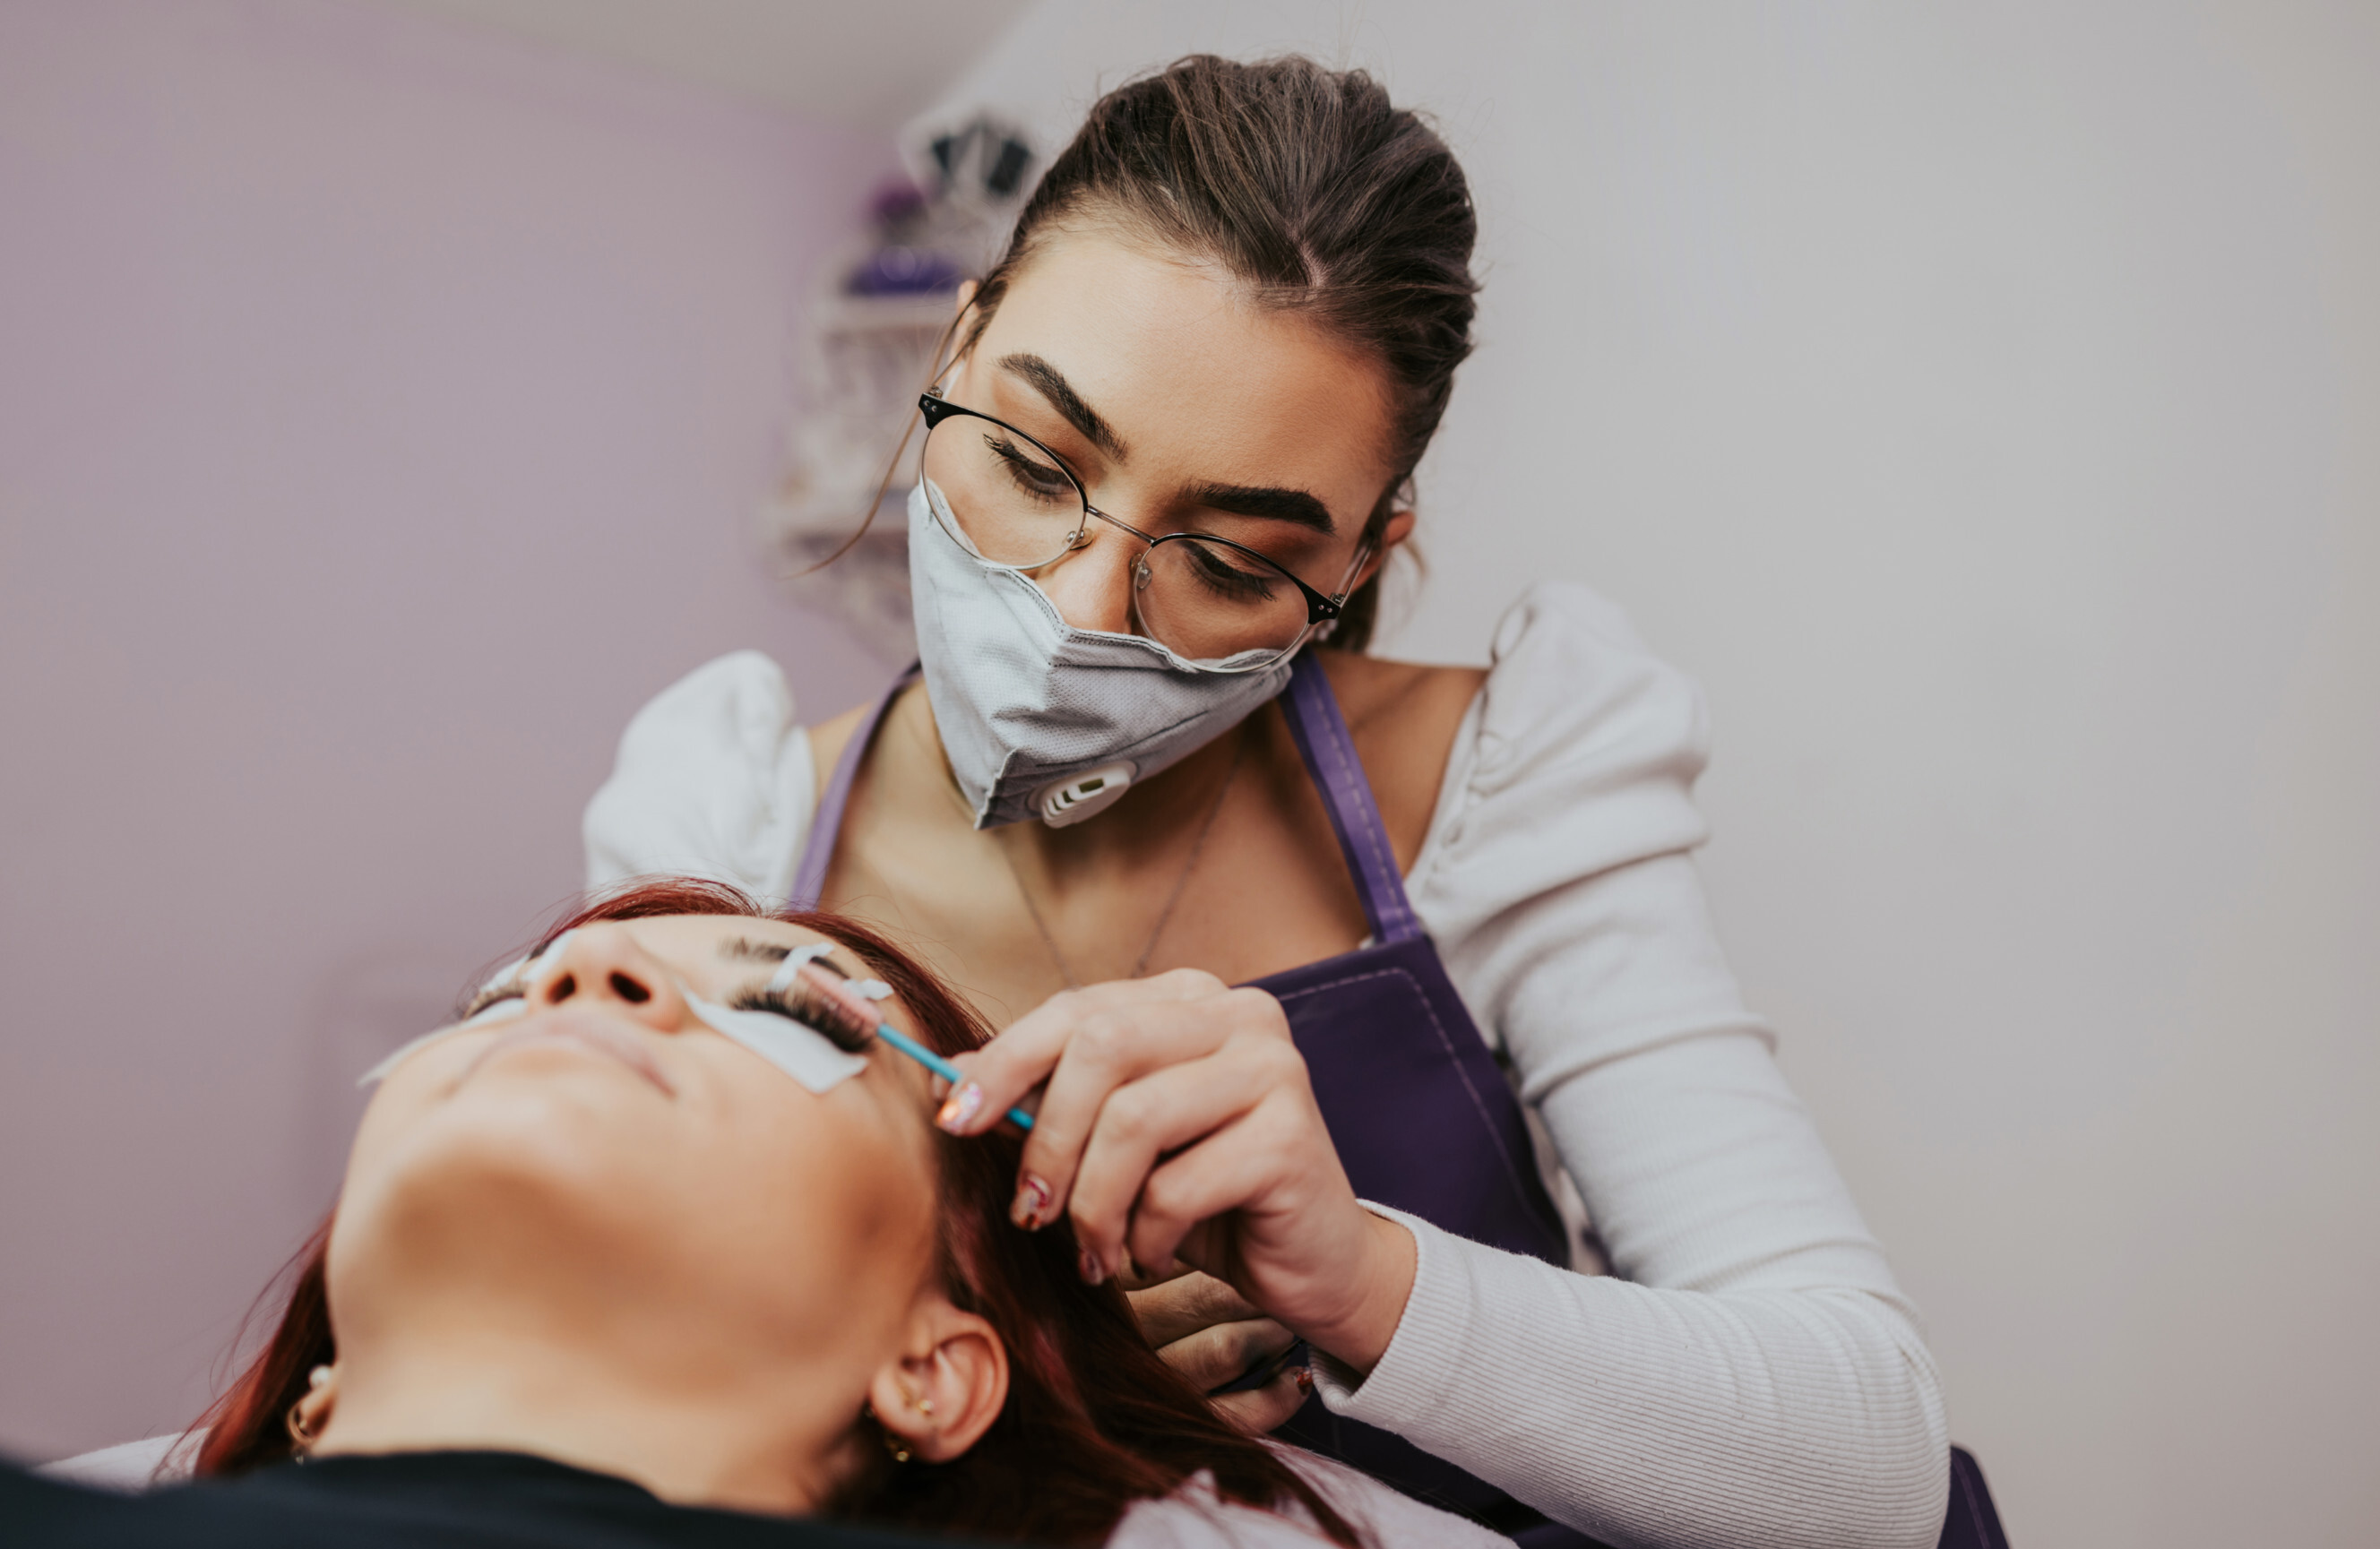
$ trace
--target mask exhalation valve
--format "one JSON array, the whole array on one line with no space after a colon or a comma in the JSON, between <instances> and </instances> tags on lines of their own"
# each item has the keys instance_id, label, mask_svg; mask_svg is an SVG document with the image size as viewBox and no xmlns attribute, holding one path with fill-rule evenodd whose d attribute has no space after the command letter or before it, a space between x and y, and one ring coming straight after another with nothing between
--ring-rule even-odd
<instances>
[{"instance_id":1,"label":"mask exhalation valve","mask_svg":"<svg viewBox=\"0 0 2380 1549\"><path fill-rule=\"evenodd\" d=\"M1130 786L1137 768L1131 761L1112 761L1074 778L1044 785L1035 793L1031 804L1045 824L1054 829L1066 827L1098 814L1122 796Z\"/></svg>"}]
</instances>

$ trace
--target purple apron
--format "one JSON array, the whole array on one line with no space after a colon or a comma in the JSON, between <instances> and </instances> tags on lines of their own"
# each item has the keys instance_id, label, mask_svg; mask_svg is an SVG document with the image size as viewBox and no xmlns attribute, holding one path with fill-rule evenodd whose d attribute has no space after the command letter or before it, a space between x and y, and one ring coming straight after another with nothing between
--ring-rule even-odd
<instances>
[{"instance_id":1,"label":"purple apron","mask_svg":"<svg viewBox=\"0 0 2380 1549\"><path fill-rule=\"evenodd\" d=\"M1566 1267L1570 1261L1563 1227L1536 1171L1521 1106L1413 911L1373 796L1327 677L1310 651L1297 658L1284 698L1289 727L1327 808L1370 925L1370 941L1355 950L1255 981L1282 1004L1335 1148L1359 1197L1414 1214L1455 1235ZM1393 1434L1333 1415L1316 1396L1278 1434L1312 1450L1344 1460L1416 1496L1482 1521L1533 1549L1593 1549L1594 1542ZM855 777L883 715L914 669L880 699L846 744L815 816L813 830L789 895L795 908L817 907Z\"/></svg>"}]
</instances>

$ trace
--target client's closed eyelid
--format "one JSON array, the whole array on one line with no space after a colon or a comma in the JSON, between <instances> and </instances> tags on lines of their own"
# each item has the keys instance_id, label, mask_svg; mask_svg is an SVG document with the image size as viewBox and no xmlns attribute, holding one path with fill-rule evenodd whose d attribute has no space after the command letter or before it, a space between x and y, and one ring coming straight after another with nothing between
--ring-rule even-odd
<instances>
[{"instance_id":1,"label":"client's closed eyelid","mask_svg":"<svg viewBox=\"0 0 2380 1549\"><path fill-rule=\"evenodd\" d=\"M527 992L526 982L516 975L505 983L486 985L472 996L456 1016L456 1023L468 1022L492 1007L507 1000L524 998Z\"/></svg>"}]
</instances>

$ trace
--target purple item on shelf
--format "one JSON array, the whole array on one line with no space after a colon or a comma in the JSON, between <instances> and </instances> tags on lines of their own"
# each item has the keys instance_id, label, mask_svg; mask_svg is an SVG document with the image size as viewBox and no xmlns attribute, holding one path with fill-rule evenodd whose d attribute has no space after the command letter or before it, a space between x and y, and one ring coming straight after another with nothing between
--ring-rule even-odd
<instances>
[{"instance_id":1,"label":"purple item on shelf","mask_svg":"<svg viewBox=\"0 0 2380 1549\"><path fill-rule=\"evenodd\" d=\"M844 284L847 293L862 296L900 296L944 294L954 290L965 276L956 263L929 249L891 245L874 251L853 271Z\"/></svg>"}]
</instances>

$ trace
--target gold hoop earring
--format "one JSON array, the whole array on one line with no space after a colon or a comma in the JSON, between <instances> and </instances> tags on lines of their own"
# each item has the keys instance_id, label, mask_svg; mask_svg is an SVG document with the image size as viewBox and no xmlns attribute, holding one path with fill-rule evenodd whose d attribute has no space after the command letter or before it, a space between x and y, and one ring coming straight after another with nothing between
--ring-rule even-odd
<instances>
[{"instance_id":1,"label":"gold hoop earring","mask_svg":"<svg viewBox=\"0 0 2380 1549\"><path fill-rule=\"evenodd\" d=\"M319 1439L319 1434L307 1426L302 1414L305 1404L333 1380L333 1368L327 1364L318 1364L310 1371L307 1394L290 1406L285 1416L285 1425L294 1443L293 1454L301 1461Z\"/></svg>"},{"instance_id":2,"label":"gold hoop earring","mask_svg":"<svg viewBox=\"0 0 2380 1549\"><path fill-rule=\"evenodd\" d=\"M912 1451L890 1428L882 1430L882 1439L887 1451L896 1464L905 1464L912 1459Z\"/></svg>"}]
</instances>

